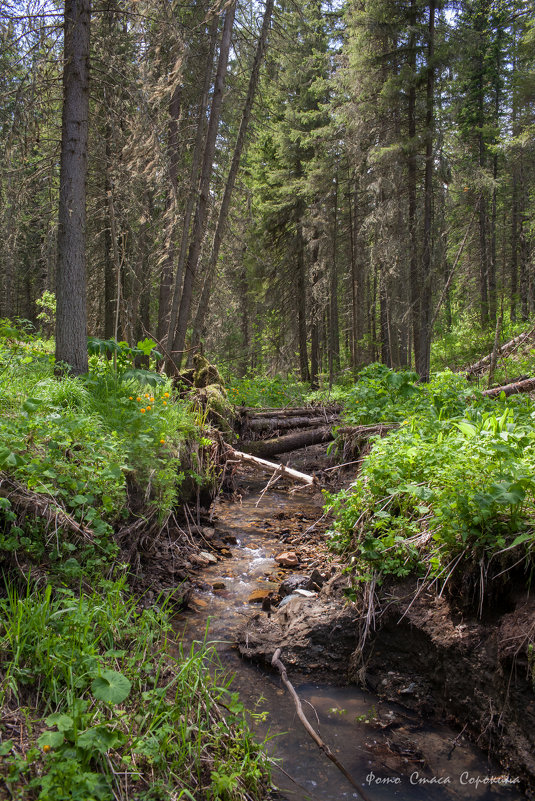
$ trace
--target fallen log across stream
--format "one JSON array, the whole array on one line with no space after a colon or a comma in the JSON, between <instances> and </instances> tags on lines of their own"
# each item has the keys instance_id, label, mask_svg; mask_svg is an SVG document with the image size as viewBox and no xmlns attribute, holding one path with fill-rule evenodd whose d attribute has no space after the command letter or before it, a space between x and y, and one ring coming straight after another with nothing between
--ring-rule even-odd
<instances>
[{"instance_id":1,"label":"fallen log across stream","mask_svg":"<svg viewBox=\"0 0 535 801\"><path fill-rule=\"evenodd\" d=\"M273 479L277 474L303 483L309 486L317 482L314 477L300 472L284 465L271 462L243 452L237 451L228 445L225 454L228 460L233 460L250 464L262 470L262 471L271 473Z\"/></svg>"},{"instance_id":2,"label":"fallen log across stream","mask_svg":"<svg viewBox=\"0 0 535 801\"><path fill-rule=\"evenodd\" d=\"M271 439L263 440L248 441L242 442L242 447L244 451L255 456L266 457L295 450L317 444L328 442L334 439L332 426L323 426L319 428L311 428L301 429L293 433Z\"/></svg>"}]
</instances>

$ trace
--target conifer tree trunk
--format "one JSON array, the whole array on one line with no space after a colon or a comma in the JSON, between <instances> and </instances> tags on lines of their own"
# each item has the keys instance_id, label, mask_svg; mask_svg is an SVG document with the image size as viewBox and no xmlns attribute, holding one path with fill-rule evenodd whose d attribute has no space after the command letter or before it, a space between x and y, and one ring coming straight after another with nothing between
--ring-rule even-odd
<instances>
[{"instance_id":1,"label":"conifer tree trunk","mask_svg":"<svg viewBox=\"0 0 535 801\"><path fill-rule=\"evenodd\" d=\"M434 43L435 21L435 0L429 0L429 14L427 60L426 103L425 156L424 199L424 220L422 266L422 293L420 305L420 343L416 370L419 374L422 381L428 381L430 374L431 322L432 278L433 199L433 171L434 119Z\"/></svg>"},{"instance_id":2,"label":"conifer tree trunk","mask_svg":"<svg viewBox=\"0 0 535 801\"><path fill-rule=\"evenodd\" d=\"M157 338L160 340L164 338L167 326L173 277L173 270L175 255L175 223L178 194L179 136L179 120L181 108L182 92L182 87L178 84L172 93L168 109L168 133L167 151L169 167L169 186L166 204L168 213L170 217L167 235L168 240L167 251L161 274L159 292Z\"/></svg>"},{"instance_id":3,"label":"conifer tree trunk","mask_svg":"<svg viewBox=\"0 0 535 801\"><path fill-rule=\"evenodd\" d=\"M85 373L88 369L85 248L87 151L89 104L89 57L91 0L66 0L64 16L64 43L63 96L58 230L58 253L56 291L57 298L56 325L56 362L66 363L74 375Z\"/></svg>"},{"instance_id":4,"label":"conifer tree trunk","mask_svg":"<svg viewBox=\"0 0 535 801\"><path fill-rule=\"evenodd\" d=\"M214 16L210 28L210 34L203 88L199 110L195 142L193 150L190 177L190 186L183 219L179 253L174 277L172 299L167 328L167 341L170 345L174 342L183 285L184 270L188 248L191 220L198 197L198 186L206 124L205 120L209 94L217 33L217 17ZM171 369L173 363L168 359L167 369Z\"/></svg>"},{"instance_id":5,"label":"conifer tree trunk","mask_svg":"<svg viewBox=\"0 0 535 801\"><path fill-rule=\"evenodd\" d=\"M175 353L177 365L181 360L181 352L184 348L193 292L193 285L197 270L208 207L211 174L214 160L216 140L223 97L223 92L230 48L232 31L235 13L235 2L231 2L226 11L220 47L218 66L215 81L209 122L207 132L199 190L199 195L194 220L190 246L185 271L184 282L177 323L177 327L172 349Z\"/></svg>"},{"instance_id":6,"label":"conifer tree trunk","mask_svg":"<svg viewBox=\"0 0 535 801\"><path fill-rule=\"evenodd\" d=\"M268 34L271 26L271 18L274 4L274 0L267 0L261 29L253 62L245 101L232 159L218 216L217 224L213 239L203 287L193 327L193 345L199 344L202 334L202 330L208 309L214 279L222 241L228 217L232 195L239 168L259 79L260 73L260 68L266 47Z\"/></svg>"}]
</instances>

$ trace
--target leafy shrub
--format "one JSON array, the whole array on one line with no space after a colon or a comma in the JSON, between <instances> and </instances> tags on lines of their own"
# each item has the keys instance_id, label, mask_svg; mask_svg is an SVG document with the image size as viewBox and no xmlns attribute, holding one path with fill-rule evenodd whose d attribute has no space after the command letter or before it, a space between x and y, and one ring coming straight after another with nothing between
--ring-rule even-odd
<instances>
[{"instance_id":1,"label":"leafy shrub","mask_svg":"<svg viewBox=\"0 0 535 801\"><path fill-rule=\"evenodd\" d=\"M535 508L534 452L535 436L535 412L529 398L491 400L472 396L472 404L466 405L469 391L456 375L440 374L426 387L414 387L408 374L403 374L396 379L385 371L374 368L372 378L368 373L362 388L350 399L348 417L354 421L371 423L374 413L381 419L404 419L402 426L384 439L377 439L352 488L327 499L337 518L332 533L332 547L347 554L353 571L361 578L391 574L402 577L414 572L445 578L455 560L467 562L487 561L508 549L516 549L520 560L531 563L535 541L532 525ZM372 388L378 389L378 400L372 397ZM356 402L356 396L364 400L362 407Z\"/></svg>"}]
</instances>

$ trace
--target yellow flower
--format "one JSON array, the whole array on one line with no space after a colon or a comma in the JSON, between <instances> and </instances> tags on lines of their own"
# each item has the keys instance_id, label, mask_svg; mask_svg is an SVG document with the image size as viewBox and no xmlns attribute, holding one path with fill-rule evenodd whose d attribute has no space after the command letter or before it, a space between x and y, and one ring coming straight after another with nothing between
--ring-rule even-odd
<instances>
[{"instance_id":1,"label":"yellow flower","mask_svg":"<svg viewBox=\"0 0 535 801\"><path fill-rule=\"evenodd\" d=\"M145 398L149 398L149 394L146 393L144 396Z\"/></svg>"},{"instance_id":2,"label":"yellow flower","mask_svg":"<svg viewBox=\"0 0 535 801\"><path fill-rule=\"evenodd\" d=\"M163 401L163 405L167 405L167 402L165 401Z\"/></svg>"},{"instance_id":3,"label":"yellow flower","mask_svg":"<svg viewBox=\"0 0 535 801\"><path fill-rule=\"evenodd\" d=\"M141 397L137 397L136 399L139 403L140 402L142 401Z\"/></svg>"},{"instance_id":4,"label":"yellow flower","mask_svg":"<svg viewBox=\"0 0 535 801\"><path fill-rule=\"evenodd\" d=\"M164 395L164 397L167 397L165 398L169 397L169 393L167 392L165 392Z\"/></svg>"},{"instance_id":5,"label":"yellow flower","mask_svg":"<svg viewBox=\"0 0 535 801\"><path fill-rule=\"evenodd\" d=\"M43 750L45 753L50 751L51 750L51 746L46 744L44 745L43 746Z\"/></svg>"},{"instance_id":6,"label":"yellow flower","mask_svg":"<svg viewBox=\"0 0 535 801\"><path fill-rule=\"evenodd\" d=\"M147 405L146 408L147 411L150 411L151 410L151 406L149 405Z\"/></svg>"},{"instance_id":7,"label":"yellow flower","mask_svg":"<svg viewBox=\"0 0 535 801\"><path fill-rule=\"evenodd\" d=\"M150 399L149 399L152 404L154 401L154 397L150 397Z\"/></svg>"},{"instance_id":8,"label":"yellow flower","mask_svg":"<svg viewBox=\"0 0 535 801\"><path fill-rule=\"evenodd\" d=\"M160 444L165 444L165 439L161 439L160 442Z\"/></svg>"},{"instance_id":9,"label":"yellow flower","mask_svg":"<svg viewBox=\"0 0 535 801\"><path fill-rule=\"evenodd\" d=\"M140 411L141 413L145 413L145 408L141 408Z\"/></svg>"},{"instance_id":10,"label":"yellow flower","mask_svg":"<svg viewBox=\"0 0 535 801\"><path fill-rule=\"evenodd\" d=\"M133 396L129 396L129 400L133 400Z\"/></svg>"}]
</instances>

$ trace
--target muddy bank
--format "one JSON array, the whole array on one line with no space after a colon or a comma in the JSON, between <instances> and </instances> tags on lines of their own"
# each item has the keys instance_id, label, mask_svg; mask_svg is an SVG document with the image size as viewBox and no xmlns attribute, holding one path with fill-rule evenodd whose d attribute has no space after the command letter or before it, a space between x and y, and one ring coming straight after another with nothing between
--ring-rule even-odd
<instances>
[{"instance_id":1,"label":"muddy bank","mask_svg":"<svg viewBox=\"0 0 535 801\"><path fill-rule=\"evenodd\" d=\"M294 596L270 616L260 614L247 622L239 632L239 648L243 656L268 666L277 647L282 648L284 663L299 673L364 685L386 700L394 701L415 713L452 724L498 760L509 777L519 779L527 798L535 800L535 695L527 657L528 636L535 629L535 599L525 596L517 598L512 609L487 621L460 615L453 610L448 600L430 592L415 595L416 586L406 583L382 589L374 620L368 618L370 629L363 649L358 646L366 622L367 606L346 602L343 593L348 579L339 576L328 580L316 598Z\"/></svg>"}]
</instances>

